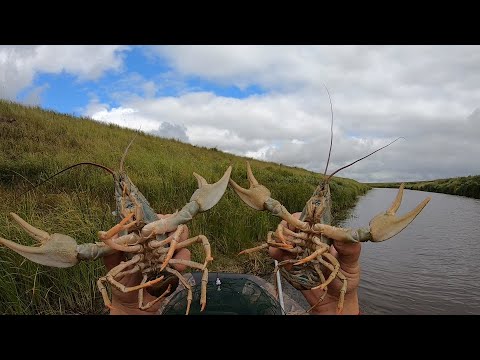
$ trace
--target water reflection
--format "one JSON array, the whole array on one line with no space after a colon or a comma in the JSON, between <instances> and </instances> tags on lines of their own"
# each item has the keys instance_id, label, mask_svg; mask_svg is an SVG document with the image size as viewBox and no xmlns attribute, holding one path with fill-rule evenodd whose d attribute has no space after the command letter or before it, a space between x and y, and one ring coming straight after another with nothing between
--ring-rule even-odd
<instances>
[{"instance_id":1,"label":"water reflection","mask_svg":"<svg viewBox=\"0 0 480 360\"><path fill-rule=\"evenodd\" d=\"M431 200L422 212L407 228L393 238L381 243L363 243L361 257L362 279L359 291L361 310L367 314L480 314L480 200L442 194L405 190L402 204L397 213L402 214L412 209L427 196L431 196ZM378 213L387 209L397 194L397 189L373 189L360 199L351 216L341 225L345 227L364 227Z\"/></svg>"}]
</instances>

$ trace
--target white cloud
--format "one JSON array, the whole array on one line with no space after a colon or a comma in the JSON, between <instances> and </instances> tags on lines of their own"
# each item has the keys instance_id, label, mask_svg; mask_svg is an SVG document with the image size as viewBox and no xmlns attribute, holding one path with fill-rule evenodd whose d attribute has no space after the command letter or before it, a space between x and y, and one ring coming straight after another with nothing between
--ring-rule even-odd
<instances>
[{"instance_id":1,"label":"white cloud","mask_svg":"<svg viewBox=\"0 0 480 360\"><path fill-rule=\"evenodd\" d=\"M31 85L37 73L57 73L66 72L76 76L80 80L93 80L99 78L104 72L121 70L123 63L123 56L128 47L124 46L104 45L100 46L88 45L69 45L47 46L43 45L29 46L0 46L0 85L0 98L14 99L19 92Z\"/></svg>"},{"instance_id":2,"label":"white cloud","mask_svg":"<svg viewBox=\"0 0 480 360\"><path fill-rule=\"evenodd\" d=\"M106 122L113 122L112 119L126 117L124 116L129 116L138 112L137 110L130 108L126 108L120 107L118 108L112 108L111 110L105 109L96 112L92 117L93 119Z\"/></svg>"},{"instance_id":3,"label":"white cloud","mask_svg":"<svg viewBox=\"0 0 480 360\"><path fill-rule=\"evenodd\" d=\"M476 65L469 62L456 61L450 54L445 60L423 58L432 51L439 57L458 48L440 51L436 49L409 47L163 47L156 50L168 58L175 70L182 76L192 75L221 83L234 83L240 86L259 85L268 91L264 94L251 96L241 99L218 96L210 92L188 92L176 97L142 98L137 96L123 105L136 110L137 117L156 121L155 130L164 121L175 126L183 127L190 143L269 161L302 167L319 172L324 172L330 141L330 107L323 83L327 84L332 96L335 121L333 144L329 173L377 149L400 136L407 138L337 174L365 181L418 180L478 173L478 166L471 151L480 153L478 142L480 117L478 109L478 90L469 83L458 83L459 74ZM434 71L446 71L435 84L421 76L421 72L430 67ZM460 53L480 53L480 47L460 48ZM420 79L415 81L414 72Z\"/></svg>"},{"instance_id":4,"label":"white cloud","mask_svg":"<svg viewBox=\"0 0 480 360\"><path fill-rule=\"evenodd\" d=\"M189 142L189 138L187 135L187 131L186 127L181 125L168 123L169 122L162 122L157 131L150 132L157 135L161 137L174 139L185 142Z\"/></svg>"},{"instance_id":5,"label":"white cloud","mask_svg":"<svg viewBox=\"0 0 480 360\"><path fill-rule=\"evenodd\" d=\"M98 113L88 114L99 121L121 123L125 126L134 127L137 123L142 122L144 131L156 131L163 122L185 127L188 138L192 144L209 147L216 147L229 152L240 154L246 154L249 150L254 152L278 139L287 139L291 137L297 141L314 136L325 133L329 124L316 115L307 113L298 107L295 97L291 95L257 96L252 96L245 99L238 99L215 96L211 93L191 93L176 97L171 97L152 99L136 99L127 103L120 109L98 109Z\"/></svg>"},{"instance_id":6,"label":"white cloud","mask_svg":"<svg viewBox=\"0 0 480 360\"><path fill-rule=\"evenodd\" d=\"M89 94L90 96L90 101L88 105L84 108L78 108L77 110L82 113L85 116L93 118L95 114L99 113L108 112L109 110L109 105L105 103L101 103L98 97L94 94Z\"/></svg>"},{"instance_id":7,"label":"white cloud","mask_svg":"<svg viewBox=\"0 0 480 360\"><path fill-rule=\"evenodd\" d=\"M140 69L129 69L122 79L110 84L109 93L115 104L93 97L83 113L95 119L186 141L200 146L213 147L228 152L324 172L330 141L330 104L324 88L325 83L332 96L335 122L333 144L329 173L402 136L406 138L343 171L338 175L366 181L417 180L476 174L480 173L476 154L480 154L480 46L162 46L151 48L149 54L162 57L172 67L166 72L147 79ZM78 47L26 47L0 47L0 84L13 84L0 90L13 96L32 83L33 76L39 72L70 72L80 79L97 79L103 72L121 70L126 47L85 47ZM242 89L252 86L262 88L264 93L241 98L222 96L202 89L202 80L218 85L237 86ZM161 96L173 89L177 96Z\"/></svg>"},{"instance_id":8,"label":"white cloud","mask_svg":"<svg viewBox=\"0 0 480 360\"><path fill-rule=\"evenodd\" d=\"M274 149L274 146L264 146L255 151L246 151L245 156L261 160L268 161L269 155Z\"/></svg>"},{"instance_id":9,"label":"white cloud","mask_svg":"<svg viewBox=\"0 0 480 360\"><path fill-rule=\"evenodd\" d=\"M91 118L98 121L118 125L118 126L131 128L136 130L140 130L148 132L152 132L157 131L161 123L154 118L149 118L148 116L144 116L140 110L129 107L119 107L110 109L99 106L97 111L90 115ZM90 110L91 106L88 107Z\"/></svg>"}]
</instances>

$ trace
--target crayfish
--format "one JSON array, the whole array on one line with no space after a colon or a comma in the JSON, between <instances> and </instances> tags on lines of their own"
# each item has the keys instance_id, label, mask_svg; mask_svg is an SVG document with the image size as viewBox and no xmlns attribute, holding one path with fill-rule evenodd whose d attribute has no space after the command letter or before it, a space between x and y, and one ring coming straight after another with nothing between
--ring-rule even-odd
<instances>
[{"instance_id":1,"label":"crayfish","mask_svg":"<svg viewBox=\"0 0 480 360\"><path fill-rule=\"evenodd\" d=\"M191 287L181 273L169 265L182 264L203 272L202 279L200 304L203 312L206 305L206 294L208 274L208 264L213 260L209 241L203 234L179 242L179 238L185 230L186 225L197 213L207 211L219 202L226 190L232 169L230 165L218 183L210 184L200 175L193 173L198 181L198 188L191 197L189 202L180 210L168 217L160 219L147 200L129 178L124 170L123 164L132 140L122 156L118 172L101 165L90 163L76 164L62 171L81 164L89 164L98 166L108 171L114 178L116 207L119 223L107 231L98 231L100 242L79 244L70 236L56 233L52 235L29 224L14 213L10 213L13 219L33 238L42 244L38 247L22 245L0 237L0 243L35 263L48 266L61 268L72 267L82 260L94 260L118 252L124 252L126 259L96 281L106 307L112 307L105 284L109 284L122 292L138 291L138 307L143 310L151 307L171 292L171 284L160 294L158 289L162 289L162 281L174 275L188 289L186 314L188 315L193 296ZM203 263L172 258L176 250L186 247L195 243L202 243L206 257ZM139 285L127 287L119 282L122 276L139 272L144 276ZM144 305L143 300L144 288L156 298ZM174 233L167 237L170 232Z\"/></svg>"},{"instance_id":2,"label":"crayfish","mask_svg":"<svg viewBox=\"0 0 480 360\"><path fill-rule=\"evenodd\" d=\"M268 232L266 242L259 246L244 250L239 254L246 254L270 247L278 248L292 253L295 258L279 262L275 267L274 272L280 271L283 277L294 287L299 290L322 289L324 291L317 304L323 301L327 293L329 284L336 278L340 279L342 285L337 305L337 314L342 312L344 299L347 288L347 279L341 271L339 262L329 251L334 241L353 243L370 241L375 242L381 242L391 238L407 227L430 201L429 197L425 199L413 210L402 216L396 216L396 212L400 206L403 194L404 184L400 186L397 196L388 210L377 215L369 222L369 228L347 229L331 226L331 196L329 182L334 174L392 144L396 140L359 159L335 171L327 177L327 172L332 143L330 141L330 150L323 178L304 207L299 219L293 216L279 201L272 198L269 189L258 183L253 174L249 162L247 162L247 176L249 183L249 189L243 188L230 178L230 183L237 194L248 206L261 211L266 210L281 218L288 224L297 230L293 231L279 223L277 230ZM284 266L289 264L293 266L289 271ZM330 275L326 279L323 270ZM332 111L332 126L333 124L333 109Z\"/></svg>"}]
</instances>

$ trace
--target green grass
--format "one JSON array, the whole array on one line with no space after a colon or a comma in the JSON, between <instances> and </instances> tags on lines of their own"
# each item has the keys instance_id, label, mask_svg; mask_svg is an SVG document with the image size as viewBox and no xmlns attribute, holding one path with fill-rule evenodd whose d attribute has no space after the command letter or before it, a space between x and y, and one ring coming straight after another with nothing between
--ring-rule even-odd
<instances>
[{"instance_id":1,"label":"green grass","mask_svg":"<svg viewBox=\"0 0 480 360\"><path fill-rule=\"evenodd\" d=\"M441 193L468 197L480 199L480 175L474 175L476 176L459 177L443 179L439 179L430 181L412 182L405 182L405 188L407 189ZM401 183L369 183L368 185L372 187L393 188L398 188Z\"/></svg>"},{"instance_id":2,"label":"green grass","mask_svg":"<svg viewBox=\"0 0 480 360\"><path fill-rule=\"evenodd\" d=\"M47 177L74 163L85 161L95 162L116 170L127 143L137 136L129 151L125 165L128 174L158 213L171 213L185 205L197 187L194 171L205 177L210 183L219 180L229 165L233 165L232 178L243 186L247 186L245 158L206 148L194 146L111 125L102 124L86 118L80 118L0 100L0 236L30 246L35 242L13 222L8 213L15 212L34 226L52 233L64 233L76 239L78 243L97 242L97 232L112 227L115 222L111 212L115 210L112 177L102 170L94 167L77 167L55 178L27 194L23 193ZM104 312L103 302L96 286L96 279L106 273L101 261L83 262L69 269L55 269L35 264L0 246L0 314L98 314ZM260 274L272 271L272 261L265 252L250 256L236 256L239 251L264 242L268 231L275 229L280 220L268 213L256 211L246 206L231 189L227 188L225 195L217 205L207 212L199 214L188 224L191 236L203 234L210 240L214 259L210 269L214 271L228 271ZM279 164L248 159L258 181L270 189L273 197L277 199L292 212L301 211L320 179L320 174ZM358 196L368 191L369 186L344 178L334 178L331 184L334 216L338 222L356 202ZM200 244L191 247L193 260L201 260L203 252Z\"/></svg>"}]
</instances>

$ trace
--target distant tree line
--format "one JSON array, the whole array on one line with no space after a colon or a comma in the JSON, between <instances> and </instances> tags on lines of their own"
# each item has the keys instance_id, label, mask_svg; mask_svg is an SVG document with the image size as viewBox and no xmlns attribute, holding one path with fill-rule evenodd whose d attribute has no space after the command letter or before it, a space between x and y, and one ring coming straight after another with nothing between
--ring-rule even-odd
<instances>
[{"instance_id":1,"label":"distant tree line","mask_svg":"<svg viewBox=\"0 0 480 360\"><path fill-rule=\"evenodd\" d=\"M431 181L413 182L405 183L405 188L413 190L417 190L463 196L480 199L480 175L475 175L473 176L461 177L445 179L440 179ZM377 187L398 187L400 183L371 183L370 186Z\"/></svg>"}]
</instances>

